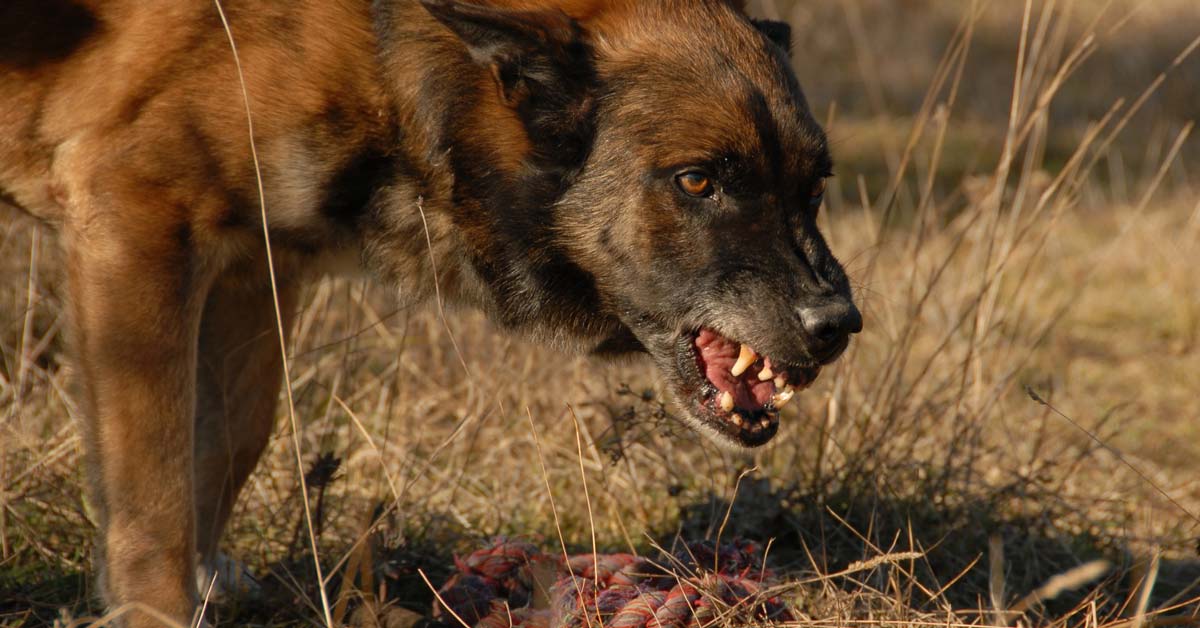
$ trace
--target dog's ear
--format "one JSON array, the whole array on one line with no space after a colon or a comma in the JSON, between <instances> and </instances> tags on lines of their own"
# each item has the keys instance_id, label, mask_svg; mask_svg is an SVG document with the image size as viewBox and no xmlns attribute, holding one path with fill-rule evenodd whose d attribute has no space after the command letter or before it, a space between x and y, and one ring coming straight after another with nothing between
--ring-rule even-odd
<instances>
[{"instance_id":1,"label":"dog's ear","mask_svg":"<svg viewBox=\"0 0 1200 628\"><path fill-rule=\"evenodd\" d=\"M518 106L537 90L560 90L564 72L569 75L571 66L586 65L591 61L582 57L584 53L579 25L573 19L557 9L537 10L506 10L453 0L421 0L421 4L440 22L454 32L465 45L475 62L490 68L505 102L511 106Z\"/></svg>"},{"instance_id":2,"label":"dog's ear","mask_svg":"<svg viewBox=\"0 0 1200 628\"><path fill-rule=\"evenodd\" d=\"M791 27L788 23L779 21L754 19L752 21L756 28L766 36L770 40L791 55L792 50L792 31Z\"/></svg>"},{"instance_id":3,"label":"dog's ear","mask_svg":"<svg viewBox=\"0 0 1200 628\"><path fill-rule=\"evenodd\" d=\"M792 30L789 24L779 21L751 18L751 23L771 41L790 54L792 50ZM749 16L749 0L730 0L730 4L736 9L745 15Z\"/></svg>"}]
</instances>

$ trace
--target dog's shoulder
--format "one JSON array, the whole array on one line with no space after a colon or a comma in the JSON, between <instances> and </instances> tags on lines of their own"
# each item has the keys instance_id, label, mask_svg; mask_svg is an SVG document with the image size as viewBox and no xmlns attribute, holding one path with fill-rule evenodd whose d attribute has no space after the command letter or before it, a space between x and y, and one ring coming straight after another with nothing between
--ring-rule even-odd
<instances>
[{"instance_id":1,"label":"dog's shoulder","mask_svg":"<svg viewBox=\"0 0 1200 628\"><path fill-rule=\"evenodd\" d=\"M19 205L40 216L55 218L64 203L61 171L90 180L127 176L142 181L166 182L182 198L222 190L222 215L212 217L213 224L233 224L254 205L255 189L242 87L247 93L263 168L277 174L274 185L289 222L327 202L321 189L345 180L344 171L370 161L373 153L366 145L386 127L384 97L374 68L375 43L368 2L288 2L276 0L225 2L229 34L215 3L51 0L7 0L0 9L0 151L0 188Z\"/></svg>"}]
</instances>

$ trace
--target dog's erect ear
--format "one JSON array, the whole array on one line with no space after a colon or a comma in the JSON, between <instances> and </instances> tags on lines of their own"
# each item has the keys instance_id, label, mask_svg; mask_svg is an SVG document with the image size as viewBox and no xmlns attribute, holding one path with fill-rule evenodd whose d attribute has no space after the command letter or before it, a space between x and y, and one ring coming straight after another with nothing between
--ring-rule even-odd
<instances>
[{"instance_id":1,"label":"dog's erect ear","mask_svg":"<svg viewBox=\"0 0 1200 628\"><path fill-rule=\"evenodd\" d=\"M588 62L579 58L583 53L580 28L574 20L559 10L505 10L452 0L421 0L421 4L439 21L455 33L463 42L476 62L491 69L505 102L516 107L538 88L558 89L563 69L574 63Z\"/></svg>"},{"instance_id":2,"label":"dog's erect ear","mask_svg":"<svg viewBox=\"0 0 1200 628\"><path fill-rule=\"evenodd\" d=\"M792 30L789 24L784 22L764 19L751 18L751 23L771 41L790 54L792 50ZM749 13L748 0L730 0L731 5L742 13L748 15Z\"/></svg>"},{"instance_id":3,"label":"dog's erect ear","mask_svg":"<svg viewBox=\"0 0 1200 628\"><path fill-rule=\"evenodd\" d=\"M792 30L789 24L781 21L765 20L756 19L752 21L757 29L764 34L767 38L787 52L791 55L792 49Z\"/></svg>"}]
</instances>

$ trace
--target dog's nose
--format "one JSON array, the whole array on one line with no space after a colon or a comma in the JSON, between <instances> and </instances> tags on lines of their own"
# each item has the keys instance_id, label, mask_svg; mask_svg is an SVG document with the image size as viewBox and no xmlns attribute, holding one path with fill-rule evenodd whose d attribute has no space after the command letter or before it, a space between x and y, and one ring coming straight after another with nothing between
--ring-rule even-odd
<instances>
[{"instance_id":1,"label":"dog's nose","mask_svg":"<svg viewBox=\"0 0 1200 628\"><path fill-rule=\"evenodd\" d=\"M800 308L799 314L803 328L812 338L825 342L837 341L847 336L861 332L863 325L861 313L850 300L842 298L834 298L817 305Z\"/></svg>"}]
</instances>

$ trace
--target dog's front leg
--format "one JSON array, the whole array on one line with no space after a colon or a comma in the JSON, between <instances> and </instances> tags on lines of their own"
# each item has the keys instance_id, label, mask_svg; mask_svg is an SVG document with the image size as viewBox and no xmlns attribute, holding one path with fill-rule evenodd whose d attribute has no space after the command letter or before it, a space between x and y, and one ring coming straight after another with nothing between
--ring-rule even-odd
<instances>
[{"instance_id":1,"label":"dog's front leg","mask_svg":"<svg viewBox=\"0 0 1200 628\"><path fill-rule=\"evenodd\" d=\"M162 626L165 620L187 626L196 608L193 485L193 412L198 329L207 283L190 239L186 217L167 207L150 207L144 202L113 209L94 210L83 206L64 230L68 266L72 324L82 386L80 403L89 468L90 502L98 521L103 590L111 610L122 610L120 624L127 627Z\"/></svg>"},{"instance_id":2,"label":"dog's front leg","mask_svg":"<svg viewBox=\"0 0 1200 628\"><path fill-rule=\"evenodd\" d=\"M216 558L220 538L240 491L256 465L270 438L283 370L271 283L264 273L266 261L256 259L257 272L229 273L216 281L208 295L200 330L195 441L195 487L199 557L211 568ZM298 288L294 273L278 260L276 267L280 273L278 289L283 326L286 333L293 317ZM216 590L236 590L247 583L217 581Z\"/></svg>"}]
</instances>

